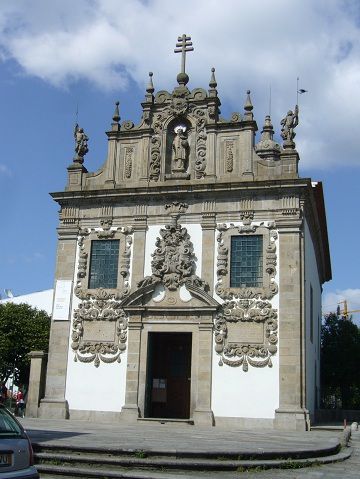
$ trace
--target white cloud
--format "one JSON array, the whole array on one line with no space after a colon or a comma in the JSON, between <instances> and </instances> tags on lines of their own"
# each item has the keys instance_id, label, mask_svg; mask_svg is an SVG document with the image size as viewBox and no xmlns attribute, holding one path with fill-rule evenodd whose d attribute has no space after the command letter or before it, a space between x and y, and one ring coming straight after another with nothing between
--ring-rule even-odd
<instances>
[{"instance_id":1,"label":"white cloud","mask_svg":"<svg viewBox=\"0 0 360 479\"><path fill-rule=\"evenodd\" d=\"M1 175L5 176L9 176L8 177L12 176L12 173L10 169L5 165L0 163L0 177Z\"/></svg>"},{"instance_id":2,"label":"white cloud","mask_svg":"<svg viewBox=\"0 0 360 479\"><path fill-rule=\"evenodd\" d=\"M279 133L279 120L296 102L296 77L300 75L300 86L310 91L300 99L301 118L297 138L303 166L329 168L338 165L360 165L355 130L360 113L360 65L358 60L360 51L359 3L349 0L304 0L294 3L287 0L241 0L196 0L184 0L180 3L174 0L85 0L53 2L46 0L13 0L1 8L0 17L0 50L2 56L15 59L27 74L36 76L57 86L67 86L80 79L90 80L100 88L127 90L130 78L142 86L146 83L148 70L154 71L154 87L172 89L180 62L179 56L172 53L177 36L185 32L192 35L195 51L188 55L188 69L192 87L207 86L211 67L215 65L220 97L241 111L247 87L251 89L257 123L261 129L264 116L268 111L268 94L270 82L272 87L272 113L274 125Z\"/></svg>"},{"instance_id":3,"label":"white cloud","mask_svg":"<svg viewBox=\"0 0 360 479\"><path fill-rule=\"evenodd\" d=\"M337 290L333 292L326 293L323 298L323 306L322 306L324 314L331 312L335 312L339 303L341 310L343 312L344 305L343 301L346 300L347 304L348 311L360 310L360 289L346 289L344 290ZM353 315L355 320L360 320L360 313L358 312Z\"/></svg>"}]
</instances>

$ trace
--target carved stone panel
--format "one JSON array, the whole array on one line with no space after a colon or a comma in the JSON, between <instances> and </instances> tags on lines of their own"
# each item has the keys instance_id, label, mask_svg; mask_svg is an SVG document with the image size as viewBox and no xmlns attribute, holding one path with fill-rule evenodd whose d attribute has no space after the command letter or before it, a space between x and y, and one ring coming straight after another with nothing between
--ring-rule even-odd
<instances>
[{"instance_id":1,"label":"carved stone panel","mask_svg":"<svg viewBox=\"0 0 360 479\"><path fill-rule=\"evenodd\" d=\"M80 303L78 308L74 312L74 318L72 328L72 341L71 346L75 354L74 360L86 363L94 363L95 367L99 366L101 361L105 363L121 362L121 354L126 349L127 333L127 326L128 320L118 301L112 299L102 300L91 298Z\"/></svg>"},{"instance_id":2,"label":"carved stone panel","mask_svg":"<svg viewBox=\"0 0 360 479\"><path fill-rule=\"evenodd\" d=\"M242 299L235 301L229 301L224 303L221 310L218 314L215 321L215 351L220 356L219 365L225 364L234 367L241 366L245 372L248 370L249 365L255 367L272 367L272 362L271 357L277 352L278 330L277 311L273 309L270 302L254 299Z\"/></svg>"},{"instance_id":3,"label":"carved stone panel","mask_svg":"<svg viewBox=\"0 0 360 479\"><path fill-rule=\"evenodd\" d=\"M132 175L133 165L134 147L129 146L125 148L124 159L124 178L126 179L130 179Z\"/></svg>"}]
</instances>

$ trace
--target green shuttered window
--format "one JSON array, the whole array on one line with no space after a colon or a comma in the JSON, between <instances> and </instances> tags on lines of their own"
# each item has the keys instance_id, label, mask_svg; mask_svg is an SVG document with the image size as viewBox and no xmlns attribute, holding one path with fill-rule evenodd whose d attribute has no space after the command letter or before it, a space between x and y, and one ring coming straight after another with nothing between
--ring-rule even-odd
<instances>
[{"instance_id":1,"label":"green shuttered window","mask_svg":"<svg viewBox=\"0 0 360 479\"><path fill-rule=\"evenodd\" d=\"M263 287L263 235L252 235L250 236L231 236L231 253L230 276L230 287L236 288L249 287Z\"/></svg>"},{"instance_id":2,"label":"green shuttered window","mask_svg":"<svg viewBox=\"0 0 360 479\"><path fill-rule=\"evenodd\" d=\"M118 268L119 248L119 240L93 240L91 246L90 266L89 283L89 289L103 288L112 289L117 287Z\"/></svg>"}]
</instances>

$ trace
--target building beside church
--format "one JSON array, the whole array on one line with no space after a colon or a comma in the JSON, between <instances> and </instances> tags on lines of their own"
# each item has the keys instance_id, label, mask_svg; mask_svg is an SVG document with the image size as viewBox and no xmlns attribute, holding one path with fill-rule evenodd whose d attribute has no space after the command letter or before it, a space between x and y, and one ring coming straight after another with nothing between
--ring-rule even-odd
<instances>
[{"instance_id":1,"label":"building beside church","mask_svg":"<svg viewBox=\"0 0 360 479\"><path fill-rule=\"evenodd\" d=\"M289 111L282 122L283 145L276 143L270 117L266 116L259 143L254 142L257 129L249 90L245 99L244 111L225 119L221 117L215 70L211 71L209 89L188 87L189 78L185 71L185 54L192 49L189 37L181 36L177 46L182 55L182 70L172 91L155 91L151 72L143 103L141 124L121 120L117 102L108 138L108 154L104 164L96 173L88 172L84 165L89 140L82 128L75 128L75 157L68 169L68 180L64 191L51 194L60 207L55 290L45 397L41 399L37 415L45 417L135 422L141 420L186 420L195 424L248 427L269 427L306 430L317 406L319 395L319 350L322 284L331 278L331 272L322 186L298 175L299 156L294 141L299 109Z\"/></svg>"}]
</instances>

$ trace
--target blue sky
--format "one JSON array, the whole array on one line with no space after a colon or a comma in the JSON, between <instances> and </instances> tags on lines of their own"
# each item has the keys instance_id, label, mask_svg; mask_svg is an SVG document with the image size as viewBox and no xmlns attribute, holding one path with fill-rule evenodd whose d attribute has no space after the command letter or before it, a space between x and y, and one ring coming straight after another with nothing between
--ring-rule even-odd
<instances>
[{"instance_id":1,"label":"blue sky","mask_svg":"<svg viewBox=\"0 0 360 479\"><path fill-rule=\"evenodd\" d=\"M301 160L299 166L301 176L323 181L326 205L333 274L333 280L324 287L324 311L336 308L337 300L348 299L350 309L360 309L359 252L359 183L360 173L359 142L360 94L360 3L356 1L305 0L301 2L254 0L204 0L176 2L172 0L121 0L66 0L49 2L45 0L0 0L0 192L2 215L0 269L0 291L9 288L17 295L52 287L56 252L57 206L47 193L64 189L66 178L66 167L71 163L74 151L73 128L78 104L79 122L89 137L89 152L84 162L89 171L97 170L105 159L107 146L105 132L110 126L115 101L119 99L122 120L138 121L149 71L153 71L155 89L173 90L180 63L179 55L173 53L177 37L185 32L192 35L195 51L188 55L187 66L191 88L208 86L211 67L215 66L223 117L229 116L234 111L242 111L247 88L251 89L255 115L260 131L269 107L269 88L272 93L271 116L279 139L280 120L296 103L296 77L300 76L300 87L309 91L300 97L300 119L296 141Z\"/></svg>"}]
</instances>

